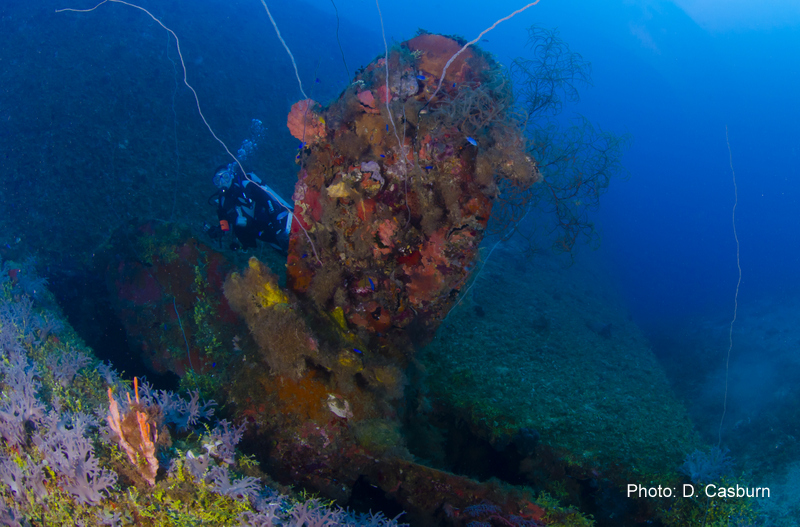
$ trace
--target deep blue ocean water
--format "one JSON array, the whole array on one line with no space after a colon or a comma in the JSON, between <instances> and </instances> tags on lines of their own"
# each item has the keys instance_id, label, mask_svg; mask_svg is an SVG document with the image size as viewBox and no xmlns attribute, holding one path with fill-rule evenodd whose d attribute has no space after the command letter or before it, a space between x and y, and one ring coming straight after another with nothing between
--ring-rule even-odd
<instances>
[{"instance_id":1,"label":"deep blue ocean water","mask_svg":"<svg viewBox=\"0 0 800 527\"><path fill-rule=\"evenodd\" d=\"M800 122L798 50L800 46L800 3L774 0L760 2L616 0L603 2L543 0L489 32L480 44L505 65L526 53L526 27L556 28L571 48L592 64L593 86L580 88L581 100L566 107L561 119L581 114L603 129L632 137L622 160L628 175L614 179L592 219L602 236L599 250L576 249L581 263L604 271L631 316L644 330L706 440L715 440L729 332L733 335L729 388L731 423L725 434L735 434L734 423L757 419L764 411L800 400L800 331L795 327L800 313ZM95 225L138 216L202 223L212 212L204 198L211 193L210 174L227 157L199 120L192 95L184 86L173 39L140 10L114 2L87 13L54 12L62 8L90 9L96 3L83 0L47 0L34 5L3 5L2 12L2 93L0 97L4 243L29 243L29 250L47 252L54 242L70 237L58 251L62 260L82 260L102 238ZM248 136L251 119L261 119L266 129L252 160L265 164L264 178L283 195L291 195L296 175L294 141L284 127L290 105L302 98L291 63L259 1L206 1L167 3L140 2L180 37L189 81L197 90L203 111L221 139L234 149ZM418 29L473 38L497 20L525 4L513 1L387 0L378 5L370 0L273 1L268 3L287 45L292 50L305 92L322 103L338 95L356 70L384 52L382 25L389 46L412 37ZM691 384L681 377L683 368L703 352L711 354ZM787 431L776 451L797 439ZM736 299L739 312L731 330Z\"/></svg>"}]
</instances>

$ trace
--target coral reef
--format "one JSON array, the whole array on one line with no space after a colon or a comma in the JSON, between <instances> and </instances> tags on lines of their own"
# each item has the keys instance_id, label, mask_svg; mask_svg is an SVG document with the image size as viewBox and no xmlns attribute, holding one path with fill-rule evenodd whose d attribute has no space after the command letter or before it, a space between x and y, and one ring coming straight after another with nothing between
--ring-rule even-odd
<instances>
[{"instance_id":1,"label":"coral reef","mask_svg":"<svg viewBox=\"0 0 800 527\"><path fill-rule=\"evenodd\" d=\"M369 344L371 335L400 335L413 325L418 338L430 337L468 277L490 215L499 179L514 179L520 186L530 186L540 178L535 162L526 156L522 128L513 111L510 86L492 58L473 48L462 54L447 70L445 87L431 100L446 61L462 44L442 35L421 34L368 65L336 101L316 112L305 100L294 106L288 122L294 136L305 140L297 160L301 166L294 195L296 223L291 238L287 268L289 287L299 295L311 297L322 311L342 310L347 323ZM325 122L325 133L314 123ZM305 110L305 122L297 116Z\"/></svg>"},{"instance_id":2,"label":"coral reef","mask_svg":"<svg viewBox=\"0 0 800 527\"><path fill-rule=\"evenodd\" d=\"M149 369L179 376L183 396L142 383L132 388L111 366L99 364L55 313L43 308L47 283L23 265L3 270L3 355L0 412L0 518L11 525L32 518L44 523L216 524L220 525L397 524L381 515L357 516L318 499L290 498L262 486L297 485L346 506L365 503L367 493L377 493L389 518L404 509L414 525L590 525L588 514L630 520L679 522L703 515L703 501L687 502L669 512L668 503L630 500L617 511L621 482L634 479L679 484L678 463L697 443L680 407L669 395L657 364L636 343L627 321L599 312L578 316L557 299L539 270L492 270L493 295L532 290L524 297L494 299L483 308L475 299L480 287L440 326L470 278L489 219L515 222L541 175L529 149L508 80L492 57L470 47L444 72L444 64L463 44L459 39L423 33L389 51L358 72L354 83L326 107L308 98L293 105L286 122L299 147L293 230L286 269L288 289L265 259L218 251L196 239L193 232L164 222L137 225L114 237L99 254L114 309ZM503 194L513 197L514 213L503 210ZM462 312L471 303L482 326ZM419 355L417 343L430 343Z\"/></svg>"},{"instance_id":3,"label":"coral reef","mask_svg":"<svg viewBox=\"0 0 800 527\"><path fill-rule=\"evenodd\" d=\"M282 526L327 525L391 527L400 524L379 512L366 514L350 512L326 502L264 486L272 481L237 448L247 426L235 425L226 420L210 423L213 401L203 402L195 391L188 400L168 391L155 391L149 384L125 381L110 365L100 363L53 307L53 300L43 283L37 287L35 300L14 280L0 277L0 523L11 526L38 525L238 525ZM40 322L57 319L45 336Z\"/></svg>"},{"instance_id":4,"label":"coral reef","mask_svg":"<svg viewBox=\"0 0 800 527\"><path fill-rule=\"evenodd\" d=\"M140 386L140 399L144 408L158 407L162 418L149 414L158 430L160 452L182 449L168 475L202 482L206 492L229 499L252 501L252 473L234 465L240 458L233 446L242 438L260 466L282 483L302 486L343 505L358 500L360 484L379 491L395 508L384 509L390 517L405 509L410 523L460 525L474 522L562 525L586 525L583 513L630 518L663 519L673 525L703 515L704 501L692 500L671 509L669 500L627 500L623 509L598 510L620 502L624 481L647 480L673 486L684 483L678 467L698 443L680 405L672 398L661 371L631 323L621 313L608 308L602 293L559 268L559 281L543 260L534 270L518 265L511 274L497 259L489 262L475 287L409 367L396 342L352 327L341 307L321 311L316 299L281 288L279 277L257 259L239 260L240 270L223 281L208 280L201 289L194 285L194 265L170 275L178 259L158 257L147 271L160 278L164 291L186 282L202 293L183 304L188 312L202 312L207 334L230 344L209 374L186 374L181 382L194 390L184 397ZM211 412L200 396L212 397L225 408L225 419L196 442L185 439ZM0 309L21 322L33 342L42 332L29 302ZM119 448L113 467L123 485L150 486ZM94 396L104 407L101 417L108 415L107 387L119 384L114 371L98 371L103 383ZM63 348L51 363L67 365L80 361L81 347ZM587 319L613 324L614 330L607 338L592 330ZM135 340L158 339L164 326L160 319ZM232 330L230 308L244 320L233 341L222 338ZM129 411L126 393L135 394L126 386L116 392L122 415ZM206 336L194 330L191 322L186 335L191 349ZM495 477L537 489L526 495L521 487L484 480ZM173 239L153 246L185 247L189 240ZM742 504L731 502L725 510L748 515ZM111 281L116 291L129 291L128 283ZM509 249L503 244L497 250L507 263ZM211 262L222 256L209 250L203 257ZM364 334L382 347L365 346ZM138 246L152 236L140 231ZM153 304L143 304L140 313L148 312ZM164 475L154 478L158 490ZM326 280L338 280L334 271Z\"/></svg>"},{"instance_id":5,"label":"coral reef","mask_svg":"<svg viewBox=\"0 0 800 527\"><path fill-rule=\"evenodd\" d=\"M568 400L571 387L579 394L599 384L589 367L597 364L565 351L536 361L511 349L505 362L530 365L515 371L493 356L499 346L489 341L510 327L536 340L567 340L566 334L600 338L600 346L612 347L626 326L614 317L590 316L615 326L605 339L582 320L567 330L541 312L530 324L485 312L483 328L464 327L460 313L450 319L444 350L435 341L418 361L416 343L430 341L470 276L499 189L518 188L522 194L541 178L535 160L529 158L509 84L491 58L473 48L452 65L442 89L433 97L448 49L460 47L456 39L422 34L365 67L340 97L324 108L309 99L294 105L286 123L300 144L293 227L286 267L288 291L280 286L280 277L256 257L234 265L190 236L144 228L134 239L141 249L134 260L115 260L108 270L129 330L144 344L162 341L172 350L161 363L183 376L181 383L221 402L236 422L249 422L256 460L282 483L304 486L342 504L354 499L361 483L376 488L417 523L532 525L587 524L581 513L554 500L589 510L581 491L588 485L613 497L625 477L649 476L672 461L664 482L675 482L677 463L693 439L680 410L667 396L651 395L645 404L663 409L664 433L675 431L673 441L663 452L643 453L641 436L620 440L631 422L642 428L646 412L635 412L616 423L588 417L577 424L564 416L619 407ZM185 473L226 497L253 500L253 481L229 475L231 452L221 453L209 436L206 454L188 454L175 463L173 473ZM545 376L547 360L582 366L561 388L532 397L523 376ZM514 487L473 481L497 475L480 467L495 458L514 480L546 490L555 500ZM629 375L658 380L658 367L641 357ZM618 514L650 516L655 506L638 504ZM547 288L534 276L503 273L505 280L522 280ZM175 324L178 313L194 314L180 332ZM425 462L436 468L413 461L423 444ZM170 429L170 437L193 427L187 418L179 431ZM612 396L641 396L638 387ZM166 411L170 403L163 398L152 403ZM461 436L461 449L443 443ZM644 467L644 472L620 467L628 463ZM647 438L662 437L647 427ZM122 458L118 470L132 465ZM451 335L456 323L462 338Z\"/></svg>"}]
</instances>

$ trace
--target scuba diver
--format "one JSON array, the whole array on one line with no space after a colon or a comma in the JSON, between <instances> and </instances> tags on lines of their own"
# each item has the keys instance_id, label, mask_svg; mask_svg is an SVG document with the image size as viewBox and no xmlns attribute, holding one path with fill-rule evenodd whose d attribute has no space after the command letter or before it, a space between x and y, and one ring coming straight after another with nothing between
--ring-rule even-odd
<instances>
[{"instance_id":1,"label":"scuba diver","mask_svg":"<svg viewBox=\"0 0 800 527\"><path fill-rule=\"evenodd\" d=\"M290 205L252 173L245 175L237 162L218 167L213 177L213 182L219 191L211 197L216 199L219 226L205 228L211 238L220 239L231 229L240 243L231 243L231 250L256 248L256 240L262 240L284 253L288 252L289 235L291 230L293 205Z\"/></svg>"}]
</instances>

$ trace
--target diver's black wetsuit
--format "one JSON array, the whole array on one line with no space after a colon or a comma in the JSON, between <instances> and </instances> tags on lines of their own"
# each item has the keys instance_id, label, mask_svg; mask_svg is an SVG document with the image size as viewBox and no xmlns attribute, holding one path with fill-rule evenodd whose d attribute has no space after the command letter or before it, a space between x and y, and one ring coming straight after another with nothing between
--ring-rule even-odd
<instances>
[{"instance_id":1,"label":"diver's black wetsuit","mask_svg":"<svg viewBox=\"0 0 800 527\"><path fill-rule=\"evenodd\" d=\"M232 168L234 175L231 185L220 190L218 201L218 216L222 230L232 229L244 249L256 248L256 240L261 240L284 252L287 252L292 216L286 209L292 206L280 199L277 194L268 192L269 187L263 184L257 176L250 173L246 179L240 170Z\"/></svg>"}]
</instances>

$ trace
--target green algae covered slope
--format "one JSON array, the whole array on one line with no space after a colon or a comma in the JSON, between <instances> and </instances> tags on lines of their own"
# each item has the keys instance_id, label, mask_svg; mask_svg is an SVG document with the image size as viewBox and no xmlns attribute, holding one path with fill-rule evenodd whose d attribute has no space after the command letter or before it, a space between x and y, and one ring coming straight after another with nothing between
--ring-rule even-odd
<instances>
[{"instance_id":1,"label":"green algae covered slope","mask_svg":"<svg viewBox=\"0 0 800 527\"><path fill-rule=\"evenodd\" d=\"M566 268L544 257L526 263L498 248L460 304L452 311L433 342L419 355L426 372L430 400L456 409L459 416L469 422L471 428L494 445L503 445L524 429L539 435L536 457L542 458L544 451L578 469L615 473L624 478L646 476L666 480L671 479L688 451L694 449L697 440L685 410L673 394L666 377L641 332L602 285L602 280L579 264Z\"/></svg>"}]
</instances>

